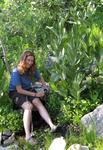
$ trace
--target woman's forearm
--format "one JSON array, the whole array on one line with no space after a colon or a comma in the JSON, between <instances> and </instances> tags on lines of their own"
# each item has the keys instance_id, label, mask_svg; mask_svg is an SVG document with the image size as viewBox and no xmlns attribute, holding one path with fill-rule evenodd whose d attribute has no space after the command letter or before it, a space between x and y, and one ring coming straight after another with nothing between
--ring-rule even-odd
<instances>
[{"instance_id":1,"label":"woman's forearm","mask_svg":"<svg viewBox=\"0 0 103 150\"><path fill-rule=\"evenodd\" d=\"M31 91L25 90L20 87L18 87L17 90L18 93L25 95L31 96L35 96L36 94L36 93Z\"/></svg>"}]
</instances>

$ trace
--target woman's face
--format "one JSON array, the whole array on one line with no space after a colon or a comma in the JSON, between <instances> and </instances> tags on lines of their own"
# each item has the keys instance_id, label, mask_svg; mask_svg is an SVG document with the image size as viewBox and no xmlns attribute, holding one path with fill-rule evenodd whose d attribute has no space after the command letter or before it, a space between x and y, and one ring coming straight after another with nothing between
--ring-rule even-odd
<instances>
[{"instance_id":1,"label":"woman's face","mask_svg":"<svg viewBox=\"0 0 103 150\"><path fill-rule=\"evenodd\" d=\"M26 67L27 69L31 67L33 65L34 61L34 57L32 56L28 56L26 59Z\"/></svg>"}]
</instances>

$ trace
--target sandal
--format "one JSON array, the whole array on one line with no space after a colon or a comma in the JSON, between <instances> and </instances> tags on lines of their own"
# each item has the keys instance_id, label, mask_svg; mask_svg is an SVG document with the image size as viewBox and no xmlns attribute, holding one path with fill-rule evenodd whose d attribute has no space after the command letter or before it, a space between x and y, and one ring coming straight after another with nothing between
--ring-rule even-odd
<instances>
[{"instance_id":1,"label":"sandal","mask_svg":"<svg viewBox=\"0 0 103 150\"><path fill-rule=\"evenodd\" d=\"M27 142L32 145L33 145L37 144L36 140L33 139L31 135L27 140L26 138L26 142Z\"/></svg>"}]
</instances>

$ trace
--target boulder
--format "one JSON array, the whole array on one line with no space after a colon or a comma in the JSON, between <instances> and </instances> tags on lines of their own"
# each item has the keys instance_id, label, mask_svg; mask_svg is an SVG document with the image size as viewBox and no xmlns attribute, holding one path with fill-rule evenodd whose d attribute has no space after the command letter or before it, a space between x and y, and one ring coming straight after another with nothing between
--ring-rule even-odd
<instances>
[{"instance_id":1,"label":"boulder","mask_svg":"<svg viewBox=\"0 0 103 150\"><path fill-rule=\"evenodd\" d=\"M85 115L81 118L81 122L85 128L89 129L87 130L95 129L96 133L96 136L99 137L103 137L103 104L101 105L99 105L96 109L89 113Z\"/></svg>"}]
</instances>

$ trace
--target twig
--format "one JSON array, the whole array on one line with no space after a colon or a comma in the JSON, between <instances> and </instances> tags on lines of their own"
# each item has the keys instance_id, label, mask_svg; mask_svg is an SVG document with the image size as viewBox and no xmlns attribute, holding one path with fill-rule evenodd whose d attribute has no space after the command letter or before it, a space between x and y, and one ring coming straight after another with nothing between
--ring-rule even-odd
<instances>
[{"instance_id":1,"label":"twig","mask_svg":"<svg viewBox=\"0 0 103 150\"><path fill-rule=\"evenodd\" d=\"M10 67L7 60L6 53L6 49L5 49L1 40L0 38L0 43L2 50L3 56L3 60L5 64L6 68L9 73L12 73L10 71Z\"/></svg>"}]
</instances>

